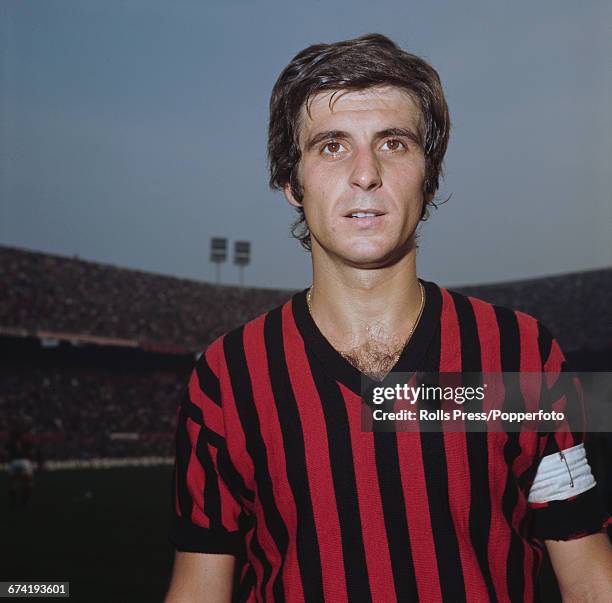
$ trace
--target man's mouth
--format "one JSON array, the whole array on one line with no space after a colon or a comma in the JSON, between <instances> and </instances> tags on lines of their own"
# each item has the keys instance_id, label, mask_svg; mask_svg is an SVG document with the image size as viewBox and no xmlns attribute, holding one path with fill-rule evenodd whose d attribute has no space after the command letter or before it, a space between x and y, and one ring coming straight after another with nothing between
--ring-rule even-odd
<instances>
[{"instance_id":1,"label":"man's mouth","mask_svg":"<svg viewBox=\"0 0 612 603\"><path fill-rule=\"evenodd\" d=\"M384 212L377 210L372 210L369 209L365 210L351 210L349 213L345 214L345 217L360 219L367 218L375 218L384 215Z\"/></svg>"}]
</instances>

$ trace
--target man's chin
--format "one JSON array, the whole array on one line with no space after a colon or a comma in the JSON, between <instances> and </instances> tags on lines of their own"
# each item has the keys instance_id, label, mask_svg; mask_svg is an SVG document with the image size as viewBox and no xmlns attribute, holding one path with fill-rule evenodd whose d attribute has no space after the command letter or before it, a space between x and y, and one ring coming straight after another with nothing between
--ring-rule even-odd
<instances>
[{"instance_id":1,"label":"man's chin","mask_svg":"<svg viewBox=\"0 0 612 603\"><path fill-rule=\"evenodd\" d=\"M387 241L372 241L356 240L343 242L341 247L334 245L322 245L313 238L313 258L320 255L329 257L333 261L353 267L368 269L383 268L394 264L400 261L416 249L414 236L402 243L391 244Z\"/></svg>"},{"instance_id":2,"label":"man's chin","mask_svg":"<svg viewBox=\"0 0 612 603\"><path fill-rule=\"evenodd\" d=\"M407 254L407 249L396 249L376 250L357 250L353 249L341 255L343 262L355 268L370 269L384 268L395 264L403 259Z\"/></svg>"}]
</instances>

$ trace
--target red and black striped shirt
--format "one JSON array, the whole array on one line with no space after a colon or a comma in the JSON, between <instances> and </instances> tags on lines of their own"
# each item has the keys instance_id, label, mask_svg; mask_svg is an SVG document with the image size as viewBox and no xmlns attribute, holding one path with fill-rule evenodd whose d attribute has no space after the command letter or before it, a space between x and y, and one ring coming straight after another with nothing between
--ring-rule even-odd
<instances>
[{"instance_id":1,"label":"red and black striped shirt","mask_svg":"<svg viewBox=\"0 0 612 603\"><path fill-rule=\"evenodd\" d=\"M379 602L432 601L533 601L546 538L567 539L600 531L607 519L597 487L573 497L544 504L530 504L526 498L542 456L575 446L582 442L583 432L527 433L464 432L374 433L361 430L361 374L330 345L311 318L303 290L283 305L212 342L197 362L179 410L174 481L175 519L171 539L179 551L235 554L238 559L234 601ZM553 376L564 370L564 357L555 339L537 320L526 314L497 306L422 281L427 296L422 316L393 371L550 372Z\"/></svg>"}]
</instances>

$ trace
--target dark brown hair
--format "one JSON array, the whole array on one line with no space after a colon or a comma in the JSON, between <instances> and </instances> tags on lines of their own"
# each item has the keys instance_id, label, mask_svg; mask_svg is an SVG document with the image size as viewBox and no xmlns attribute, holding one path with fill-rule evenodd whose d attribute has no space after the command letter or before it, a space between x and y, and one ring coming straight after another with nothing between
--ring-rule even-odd
<instances>
[{"instance_id":1,"label":"dark brown hair","mask_svg":"<svg viewBox=\"0 0 612 603\"><path fill-rule=\"evenodd\" d=\"M271 94L268 138L269 182L271 188L280 190L289 182L295 200L302 201L303 191L297 175L297 169L301 156L299 141L300 116L303 105L308 112L311 98L322 91L356 91L378 86L395 86L408 92L421 110L420 136L425 157L424 195L431 195L431 206L442 174L442 163L447 148L450 125L448 109L438 74L426 61L403 50L388 38L380 34L368 34L357 38L330 44L312 45L298 53L280 75L275 84ZM306 249L311 250L310 235L302 208L298 208L299 218L292 226L292 233ZM426 203L421 216L422 221L429 217Z\"/></svg>"}]
</instances>

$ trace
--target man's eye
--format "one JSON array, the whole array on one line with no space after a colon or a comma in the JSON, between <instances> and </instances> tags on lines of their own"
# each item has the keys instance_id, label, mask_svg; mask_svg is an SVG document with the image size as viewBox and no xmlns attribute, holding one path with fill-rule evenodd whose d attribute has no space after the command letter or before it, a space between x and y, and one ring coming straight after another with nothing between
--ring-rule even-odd
<instances>
[{"instance_id":1,"label":"man's eye","mask_svg":"<svg viewBox=\"0 0 612 603\"><path fill-rule=\"evenodd\" d=\"M343 149L344 149L343 145L339 142L335 141L332 141L325 144L322 149L323 154L328 155L335 155L339 153Z\"/></svg>"},{"instance_id":2,"label":"man's eye","mask_svg":"<svg viewBox=\"0 0 612 603\"><path fill-rule=\"evenodd\" d=\"M397 139L391 139L386 141L383 146L383 151L384 150L395 151L399 150L404 149L406 148L403 142ZM384 147L388 147L385 149Z\"/></svg>"}]
</instances>

